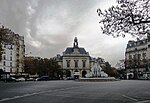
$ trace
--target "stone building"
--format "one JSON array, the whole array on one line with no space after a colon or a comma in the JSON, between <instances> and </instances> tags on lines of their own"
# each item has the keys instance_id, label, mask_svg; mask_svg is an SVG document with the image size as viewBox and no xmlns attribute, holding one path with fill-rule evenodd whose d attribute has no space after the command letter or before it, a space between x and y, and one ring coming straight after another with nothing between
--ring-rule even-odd
<instances>
[{"instance_id":1,"label":"stone building","mask_svg":"<svg viewBox=\"0 0 150 103\"><path fill-rule=\"evenodd\" d=\"M146 78L150 77L148 76L150 72L149 66L150 62L150 37L147 37L146 39L134 41L130 41L128 42L125 54L125 66L127 77L127 79L132 78L136 79L145 78L146 76Z\"/></svg>"},{"instance_id":2,"label":"stone building","mask_svg":"<svg viewBox=\"0 0 150 103\"><path fill-rule=\"evenodd\" d=\"M86 73L89 72L91 64L90 63L90 57L88 51L87 53L85 49L78 46L78 41L76 37L75 36L73 47L70 47L66 48L65 52L63 52L63 69L66 70L67 77L73 77L74 75L78 75L84 77L85 77Z\"/></svg>"},{"instance_id":3,"label":"stone building","mask_svg":"<svg viewBox=\"0 0 150 103\"><path fill-rule=\"evenodd\" d=\"M76 78L81 77L85 77L85 75L91 71L91 67L94 65L95 61L98 61L99 63L102 67L105 66L105 62L104 59L100 58L97 58L97 59L90 56L88 52L85 49L85 48L79 46L78 40L76 36L74 39L73 46L74 47L67 47L65 51L64 51L62 56L58 54L57 56L52 59L55 59L56 60L63 70L66 77L74 77Z\"/></svg>"},{"instance_id":4,"label":"stone building","mask_svg":"<svg viewBox=\"0 0 150 103\"><path fill-rule=\"evenodd\" d=\"M66 77L74 77L78 78L81 77L85 77L85 75L89 72L90 72L91 67L94 63L94 61L90 56L89 54L84 48L80 47L79 46L77 37L75 37L74 40L73 47L67 47L65 51L64 50L62 57L61 55L57 55L57 57L53 58L58 61L58 63L62 68Z\"/></svg>"},{"instance_id":5,"label":"stone building","mask_svg":"<svg viewBox=\"0 0 150 103\"><path fill-rule=\"evenodd\" d=\"M2 59L0 62L0 69L4 71L4 72L9 74L12 75L13 75L24 72L24 60L25 52L24 37L22 36L17 35L19 34L13 34L15 33L11 32L14 38L12 42L11 43L9 42L10 43L4 42L2 42L2 46L3 50Z\"/></svg>"}]
</instances>

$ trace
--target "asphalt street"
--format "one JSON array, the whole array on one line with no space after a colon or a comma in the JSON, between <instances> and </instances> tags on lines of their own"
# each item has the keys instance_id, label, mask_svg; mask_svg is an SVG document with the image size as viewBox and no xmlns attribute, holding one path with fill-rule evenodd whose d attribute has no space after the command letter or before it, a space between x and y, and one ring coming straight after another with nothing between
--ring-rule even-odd
<instances>
[{"instance_id":1,"label":"asphalt street","mask_svg":"<svg viewBox=\"0 0 150 103\"><path fill-rule=\"evenodd\" d=\"M60 80L62 81L34 81L26 82L6 83L0 82L0 103L150 103L150 81L134 80L124 80L120 81L104 82L84 82L70 81L66 81Z\"/></svg>"}]
</instances>

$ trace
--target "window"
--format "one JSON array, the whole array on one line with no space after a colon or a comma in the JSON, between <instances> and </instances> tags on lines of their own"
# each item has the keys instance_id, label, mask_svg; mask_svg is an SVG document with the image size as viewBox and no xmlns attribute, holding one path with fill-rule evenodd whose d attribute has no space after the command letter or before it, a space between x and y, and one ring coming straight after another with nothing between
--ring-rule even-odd
<instances>
[{"instance_id":1,"label":"window","mask_svg":"<svg viewBox=\"0 0 150 103\"><path fill-rule=\"evenodd\" d=\"M16 50L19 51L19 47L17 47Z\"/></svg>"},{"instance_id":2,"label":"window","mask_svg":"<svg viewBox=\"0 0 150 103\"><path fill-rule=\"evenodd\" d=\"M4 43L4 48L6 48L6 45Z\"/></svg>"},{"instance_id":3,"label":"window","mask_svg":"<svg viewBox=\"0 0 150 103\"><path fill-rule=\"evenodd\" d=\"M6 56L4 54L3 59L4 60L6 60Z\"/></svg>"},{"instance_id":4,"label":"window","mask_svg":"<svg viewBox=\"0 0 150 103\"><path fill-rule=\"evenodd\" d=\"M3 69L5 73L6 69L6 68L4 67Z\"/></svg>"},{"instance_id":5,"label":"window","mask_svg":"<svg viewBox=\"0 0 150 103\"><path fill-rule=\"evenodd\" d=\"M83 67L86 67L86 61L83 61Z\"/></svg>"},{"instance_id":6,"label":"window","mask_svg":"<svg viewBox=\"0 0 150 103\"><path fill-rule=\"evenodd\" d=\"M5 67L6 64L4 60L3 64Z\"/></svg>"},{"instance_id":7,"label":"window","mask_svg":"<svg viewBox=\"0 0 150 103\"><path fill-rule=\"evenodd\" d=\"M129 59L132 59L132 55L129 55Z\"/></svg>"},{"instance_id":8,"label":"window","mask_svg":"<svg viewBox=\"0 0 150 103\"><path fill-rule=\"evenodd\" d=\"M12 51L10 51L10 55L12 55Z\"/></svg>"},{"instance_id":9,"label":"window","mask_svg":"<svg viewBox=\"0 0 150 103\"><path fill-rule=\"evenodd\" d=\"M70 67L70 61L67 61L67 67Z\"/></svg>"},{"instance_id":10,"label":"window","mask_svg":"<svg viewBox=\"0 0 150 103\"><path fill-rule=\"evenodd\" d=\"M10 49L13 49L13 46L11 44Z\"/></svg>"},{"instance_id":11,"label":"window","mask_svg":"<svg viewBox=\"0 0 150 103\"><path fill-rule=\"evenodd\" d=\"M78 66L78 62L79 61L75 60L75 65L76 69Z\"/></svg>"},{"instance_id":12,"label":"window","mask_svg":"<svg viewBox=\"0 0 150 103\"><path fill-rule=\"evenodd\" d=\"M4 51L1 52L4 54L6 54L6 52Z\"/></svg>"},{"instance_id":13,"label":"window","mask_svg":"<svg viewBox=\"0 0 150 103\"><path fill-rule=\"evenodd\" d=\"M12 57L10 57L10 61L12 61Z\"/></svg>"},{"instance_id":14,"label":"window","mask_svg":"<svg viewBox=\"0 0 150 103\"><path fill-rule=\"evenodd\" d=\"M12 62L10 62L10 66L12 67Z\"/></svg>"}]
</instances>

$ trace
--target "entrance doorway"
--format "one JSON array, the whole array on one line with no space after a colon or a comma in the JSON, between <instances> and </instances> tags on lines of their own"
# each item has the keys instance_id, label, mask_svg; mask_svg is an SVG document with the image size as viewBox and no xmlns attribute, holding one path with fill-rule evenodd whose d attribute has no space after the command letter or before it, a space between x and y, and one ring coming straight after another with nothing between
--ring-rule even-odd
<instances>
[{"instance_id":1,"label":"entrance doorway","mask_svg":"<svg viewBox=\"0 0 150 103\"><path fill-rule=\"evenodd\" d=\"M66 72L66 77L71 77L71 73L68 69Z\"/></svg>"},{"instance_id":2,"label":"entrance doorway","mask_svg":"<svg viewBox=\"0 0 150 103\"><path fill-rule=\"evenodd\" d=\"M74 79L79 79L80 72L77 70L75 70L74 75Z\"/></svg>"}]
</instances>

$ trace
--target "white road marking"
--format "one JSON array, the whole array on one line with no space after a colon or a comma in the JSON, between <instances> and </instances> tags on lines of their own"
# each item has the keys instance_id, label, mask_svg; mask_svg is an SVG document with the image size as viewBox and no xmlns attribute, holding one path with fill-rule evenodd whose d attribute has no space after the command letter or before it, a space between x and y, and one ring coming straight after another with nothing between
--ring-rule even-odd
<instances>
[{"instance_id":1,"label":"white road marking","mask_svg":"<svg viewBox=\"0 0 150 103\"><path fill-rule=\"evenodd\" d=\"M12 100L17 99L25 97L29 97L35 95L46 93L50 92L61 91L69 89L72 89L81 87L83 86L80 86L76 87L72 87L60 89L51 90L38 92L30 93L31 94L26 94L19 96L15 96L13 97L0 99L0 103L1 102Z\"/></svg>"},{"instance_id":2,"label":"white road marking","mask_svg":"<svg viewBox=\"0 0 150 103\"><path fill-rule=\"evenodd\" d=\"M42 94L39 92L40 93L36 92L38 93L25 94L26 95L16 96L8 98L1 99L0 102L4 102L5 101L17 99L30 96L38 94Z\"/></svg>"},{"instance_id":3,"label":"white road marking","mask_svg":"<svg viewBox=\"0 0 150 103\"><path fill-rule=\"evenodd\" d=\"M150 100L143 100L145 101L134 102L137 103L150 103Z\"/></svg>"},{"instance_id":4,"label":"white road marking","mask_svg":"<svg viewBox=\"0 0 150 103\"><path fill-rule=\"evenodd\" d=\"M121 95L124 97L134 101L139 101L137 99L130 97L126 95Z\"/></svg>"}]
</instances>

